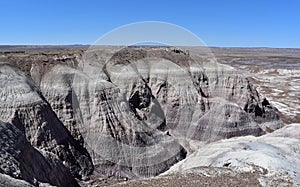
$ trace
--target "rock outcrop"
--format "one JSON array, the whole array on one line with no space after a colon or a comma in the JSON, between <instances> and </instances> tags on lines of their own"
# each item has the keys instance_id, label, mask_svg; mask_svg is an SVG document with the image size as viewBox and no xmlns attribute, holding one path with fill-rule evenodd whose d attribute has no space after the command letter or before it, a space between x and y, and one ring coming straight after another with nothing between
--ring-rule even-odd
<instances>
[{"instance_id":1,"label":"rock outcrop","mask_svg":"<svg viewBox=\"0 0 300 187\"><path fill-rule=\"evenodd\" d=\"M171 165L185 157L185 152L174 139L191 139L209 142L236 136L252 135L259 136L282 126L274 108L264 99L258 93L248 79L232 68L212 62L204 62L199 58L181 52L163 48L125 48L110 55L102 50L96 59L84 59L76 69L67 65L57 65L43 75L40 84L41 91L59 118L77 141L87 149L91 155L98 172L104 175L113 175L129 177L152 176L168 169ZM159 150L152 154L147 153L155 150Z\"/></svg>"},{"instance_id":2,"label":"rock outcrop","mask_svg":"<svg viewBox=\"0 0 300 187\"><path fill-rule=\"evenodd\" d=\"M116 86L107 80L100 79L96 79L92 76L66 66L59 66L54 68L47 74L46 74L41 82L41 89L47 99L58 116L77 140L83 142L91 155L98 173L105 176L116 176L133 178L154 176L166 170L172 165L184 158L187 152L173 138L155 128L149 126L135 116L127 100Z\"/></svg>"},{"instance_id":3,"label":"rock outcrop","mask_svg":"<svg viewBox=\"0 0 300 187\"><path fill-rule=\"evenodd\" d=\"M115 53L105 64L104 69L111 82L117 85L128 100L137 117L150 125L158 127L165 130L170 130L176 137L180 136L203 141L214 141L220 139L246 135L253 135L258 136L266 133L267 129L271 131L282 126L282 122L280 121L275 108L271 106L267 100L261 97L249 80L231 67L219 64L215 62L211 61L206 62L201 58L172 50L158 48L148 49L142 49L126 48ZM165 116L165 123L156 119L151 121L154 115L161 118Z\"/></svg>"},{"instance_id":4,"label":"rock outcrop","mask_svg":"<svg viewBox=\"0 0 300 187\"><path fill-rule=\"evenodd\" d=\"M242 137L236 137L231 139L219 141L207 144L199 144L199 142L193 142L191 146L196 150L183 161L175 165L168 171L164 174L170 174L180 172L185 173L190 171L199 167L204 167L229 168L237 175L238 173L249 172L259 174L257 178L263 186L276 186L280 185L287 186L300 186L300 149L299 145L300 141L299 136L300 124L289 124L283 128L259 137L248 136Z\"/></svg>"},{"instance_id":5,"label":"rock outcrop","mask_svg":"<svg viewBox=\"0 0 300 187\"><path fill-rule=\"evenodd\" d=\"M88 51L78 62L71 58L54 56L52 60L31 63L30 78L26 77L21 71L7 64L0 64L0 84L1 88L0 119L11 124L24 134L31 145L47 155L56 156L71 172L75 177L84 179L94 171L94 175L127 177L134 178L155 176L167 170L173 165L186 157L187 153L193 151L190 143L183 143L193 140L209 143L228 138L248 135L259 136L275 130L283 125L277 114L276 109L268 101L259 94L247 78L231 67L219 64L203 56L182 50L165 47L130 47L125 49L112 50ZM19 178L10 173L5 173L14 178Z\"/></svg>"},{"instance_id":6,"label":"rock outcrop","mask_svg":"<svg viewBox=\"0 0 300 187\"><path fill-rule=\"evenodd\" d=\"M71 174L68 168L64 166L57 156L52 153L45 151L39 151L33 147L26 139L26 138L20 129L11 124L0 121L0 167L0 186L41 186L45 185L62 186L79 186L76 181Z\"/></svg>"},{"instance_id":7,"label":"rock outcrop","mask_svg":"<svg viewBox=\"0 0 300 187\"><path fill-rule=\"evenodd\" d=\"M16 126L21 132L25 134L28 141L35 147L39 149L54 153L60 158L71 171L73 175L79 178L83 178L90 174L93 170L93 165L90 157L87 151L75 140L73 138L58 118L40 92L38 88L33 81L25 76L22 72L8 64L0 64L0 84L1 88L0 93L1 97L0 108L0 118L5 122L9 122Z\"/></svg>"}]
</instances>

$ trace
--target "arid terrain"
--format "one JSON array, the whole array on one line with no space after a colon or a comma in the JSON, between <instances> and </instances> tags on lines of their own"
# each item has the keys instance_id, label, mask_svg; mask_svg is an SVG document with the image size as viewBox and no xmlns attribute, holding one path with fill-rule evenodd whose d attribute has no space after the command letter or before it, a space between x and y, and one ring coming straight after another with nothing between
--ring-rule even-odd
<instances>
[{"instance_id":1,"label":"arid terrain","mask_svg":"<svg viewBox=\"0 0 300 187\"><path fill-rule=\"evenodd\" d=\"M272 103L275 106L283 113L283 120L288 123L296 122L300 122L300 113L299 102L300 94L299 90L300 76L300 49L283 49L261 48L213 48L212 50L218 59L218 62L230 65L240 70L248 76L253 78L253 82L257 85L259 91L267 97Z\"/></svg>"},{"instance_id":2,"label":"arid terrain","mask_svg":"<svg viewBox=\"0 0 300 187\"><path fill-rule=\"evenodd\" d=\"M76 45L72 46L0 46L0 83L1 87L0 120L0 186L238 186L300 186L300 93L300 49L246 48L211 48L207 49L149 46L117 47L107 46L92 48L88 46Z\"/></svg>"},{"instance_id":3,"label":"arid terrain","mask_svg":"<svg viewBox=\"0 0 300 187\"><path fill-rule=\"evenodd\" d=\"M299 100L300 96L299 88L300 80L300 49L286 48L287 49L273 48L220 48L212 47L211 50L217 59L218 63L227 64L241 71L246 75L253 79L253 83L257 86L257 89L269 99L281 112L283 120L287 123L300 122L300 116ZM29 60L34 57L41 56L40 58L46 58L47 54L76 53L82 54L89 46L74 45L72 46L0 46L0 53L17 51L18 52L25 52L26 54L19 53L19 54L13 53L8 55L12 59L8 61ZM29 71L30 67L27 63L21 64L20 62L19 66L24 70ZM7 55L1 57L6 60L7 59ZM23 55L24 56L29 58L22 59ZM16 60L14 60L14 56L17 56Z\"/></svg>"}]
</instances>

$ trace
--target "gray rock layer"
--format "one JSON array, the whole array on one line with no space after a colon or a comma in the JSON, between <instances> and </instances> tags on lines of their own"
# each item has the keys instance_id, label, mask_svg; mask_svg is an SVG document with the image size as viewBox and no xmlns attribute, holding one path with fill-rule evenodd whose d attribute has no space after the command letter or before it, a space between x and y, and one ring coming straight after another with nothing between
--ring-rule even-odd
<instances>
[{"instance_id":1,"label":"gray rock layer","mask_svg":"<svg viewBox=\"0 0 300 187\"><path fill-rule=\"evenodd\" d=\"M27 139L31 144L39 149L51 152L55 154L64 162L67 167L69 167L73 175L79 178L85 177L93 171L93 165L91 159L87 151L76 141L73 138L68 131L59 120L32 80L26 77L23 73L7 64L0 64L0 84L1 88L0 93L1 97L0 108L0 117L3 121L12 123L14 125L25 134Z\"/></svg>"},{"instance_id":2,"label":"gray rock layer","mask_svg":"<svg viewBox=\"0 0 300 187\"><path fill-rule=\"evenodd\" d=\"M112 82L117 85L129 100L134 112L140 117L144 119L152 119L149 115L153 115L152 108L152 103L158 103L163 112L166 121L164 129L159 123L155 125L166 130L170 129L177 136L182 136L197 140L210 141L237 136L250 135L258 136L266 133L266 129L273 130L282 126L282 123L276 113L276 109L270 105L270 103L258 93L248 79L232 68L212 61L206 62L197 56L189 55L168 50L156 49L135 49L127 48L116 53L109 59L105 65L105 71ZM135 54L134 58L127 58L131 54ZM152 126L154 121L148 120ZM158 112L159 108L154 111Z\"/></svg>"},{"instance_id":3,"label":"gray rock layer","mask_svg":"<svg viewBox=\"0 0 300 187\"><path fill-rule=\"evenodd\" d=\"M49 70L42 78L40 83L41 91L59 118L71 133L75 139L85 146L91 155L97 171L105 175L113 175L130 177L151 176L168 169L171 165L185 157L185 150L173 139L186 138L211 142L217 140L236 136L253 135L257 136L281 127L282 123L276 113L276 109L270 105L268 101L258 93L248 79L232 68L214 62L206 61L199 57L173 50L158 48L126 48L109 55L104 51L95 55L90 55L94 59L84 59L77 69L67 66L58 65Z\"/></svg>"},{"instance_id":4,"label":"gray rock layer","mask_svg":"<svg viewBox=\"0 0 300 187\"><path fill-rule=\"evenodd\" d=\"M276 109L264 98L257 91L248 79L232 68L215 62L213 56L188 53L178 49L155 47L130 47L119 50L111 50L87 51L79 62L63 57L54 56L52 63L33 63L30 72L32 79L28 78L19 70L7 64L0 64L0 119L14 125L26 138L30 144L45 153L44 158L53 165L59 164L53 158L57 156L76 178L85 178L92 173L107 176L117 176L133 178L154 176L166 171L173 165L186 157L187 152L179 143L183 139L199 140L209 142L239 136L250 135L259 136L283 126L276 112ZM17 178L12 171L7 175Z\"/></svg>"},{"instance_id":5,"label":"gray rock layer","mask_svg":"<svg viewBox=\"0 0 300 187\"><path fill-rule=\"evenodd\" d=\"M54 110L75 138L83 142L92 157L98 173L107 176L117 176L133 178L138 177L147 177L155 175L167 170L170 166L182 159L185 158L186 152L174 139L155 128L153 128L136 117L132 111L126 99L122 95L117 87L110 82L102 79L98 80L84 73L66 66L58 66L46 75L44 77L41 82L41 87L42 91Z\"/></svg>"},{"instance_id":6,"label":"gray rock layer","mask_svg":"<svg viewBox=\"0 0 300 187\"><path fill-rule=\"evenodd\" d=\"M56 186L79 186L76 181L70 173L68 168L64 166L57 156L49 152L44 151L40 152L32 146L26 139L22 132L17 128L14 125L0 121L0 153L0 176L1 186L29 186L33 185L35 186L45 184Z\"/></svg>"}]
</instances>

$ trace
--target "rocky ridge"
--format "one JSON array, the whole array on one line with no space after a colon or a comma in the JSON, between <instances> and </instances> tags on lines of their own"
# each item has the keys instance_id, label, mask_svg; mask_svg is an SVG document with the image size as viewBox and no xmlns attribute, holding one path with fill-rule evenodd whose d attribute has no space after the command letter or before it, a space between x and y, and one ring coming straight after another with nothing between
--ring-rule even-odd
<instances>
[{"instance_id":1,"label":"rocky ridge","mask_svg":"<svg viewBox=\"0 0 300 187\"><path fill-rule=\"evenodd\" d=\"M79 54L73 54L47 56L52 63L41 64L38 60L30 63L30 71L25 71L31 78L26 77L21 71L7 64L1 64L2 101L0 114L1 120L10 123L22 132L31 145L40 151L45 151L60 158L58 162L70 170L73 176L79 179L85 179L93 173L92 178L98 176L113 176L135 178L154 176L166 171L173 165L194 152L192 141L199 141L209 143L238 136L244 136L249 135L260 136L280 128L283 124L278 117L276 108L271 105L268 100L258 93L248 78L243 76L235 69L177 49L156 47L152 48L131 47L118 50L104 49L93 59L83 57ZM22 178L33 186L33 181ZM64 186L49 181L51 185Z\"/></svg>"}]
</instances>

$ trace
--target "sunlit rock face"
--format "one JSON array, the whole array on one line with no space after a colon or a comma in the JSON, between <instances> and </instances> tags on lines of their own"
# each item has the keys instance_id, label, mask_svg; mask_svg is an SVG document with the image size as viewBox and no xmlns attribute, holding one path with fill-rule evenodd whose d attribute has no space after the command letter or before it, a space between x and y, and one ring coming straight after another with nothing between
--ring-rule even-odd
<instances>
[{"instance_id":1,"label":"sunlit rock face","mask_svg":"<svg viewBox=\"0 0 300 187\"><path fill-rule=\"evenodd\" d=\"M25 76L22 72L8 64L0 64L0 84L1 88L0 93L1 97L0 108L0 119L5 122L9 122L18 128L25 135L27 140L31 143L31 145L41 150L50 152L58 156L70 170L75 177L84 178L92 172L93 166L91 159L87 151L76 141L73 138L58 118L33 81L29 78Z\"/></svg>"},{"instance_id":2,"label":"sunlit rock face","mask_svg":"<svg viewBox=\"0 0 300 187\"><path fill-rule=\"evenodd\" d=\"M290 124L273 132L259 137L250 136L238 137L214 142L207 144L202 144L196 141L192 142L190 146L194 148L194 152L187 157L184 162L181 162L171 167L165 174L184 173L188 173L195 169L208 166L212 169L213 167L220 168L226 168L232 170L235 174L247 172L256 173L256 177L262 186L276 186L280 185L291 186L300 186L300 149L299 145L300 141L300 130L300 124ZM222 169L217 172L223 173Z\"/></svg>"},{"instance_id":3,"label":"sunlit rock face","mask_svg":"<svg viewBox=\"0 0 300 187\"><path fill-rule=\"evenodd\" d=\"M232 68L209 60L205 57L199 57L181 50L157 47L153 48L137 48L132 47L119 50L101 50L97 57L83 59L76 68L65 65L56 65L41 77L40 88L44 96L58 117L76 140L87 149L92 158L98 173L109 176L144 177L156 175L166 170L172 165L185 157L187 151L175 140L190 139L211 142L216 140L238 136L251 135L258 136L274 130L282 126L275 109L257 92L248 79Z\"/></svg>"},{"instance_id":4,"label":"sunlit rock face","mask_svg":"<svg viewBox=\"0 0 300 187\"><path fill-rule=\"evenodd\" d=\"M111 181L110 176L133 178L141 178L160 175L150 179L122 181L119 185L142 184L152 184L152 180L159 180L160 184L167 185L168 181L172 184L197 184L190 176L205 184L209 184L204 178L224 184L225 179L236 180L237 184L244 184L241 179L254 180L264 186L300 185L299 150L299 124L283 125L277 115L278 111L272 105L283 98L287 101L292 101L290 114L295 112L297 98L285 96L296 96L297 70L273 70L278 65L295 67L288 63L292 57L285 61L276 58L267 66L272 65L271 69L265 69L262 55L257 64L262 64L258 68L248 58L250 54L244 56L246 65L241 62L243 54L225 53L218 57L218 62L222 62L223 57L233 68L217 63L213 55L207 49L190 47L186 50L173 47L101 47L95 51L89 49L85 52L61 51L50 53L0 56L1 60L10 64L0 63L0 186L78 186L77 182L84 186L100 185ZM255 69L248 79L239 71L251 67ZM260 91L268 96L268 100L261 95ZM291 92L287 92L284 84L288 82L287 89ZM260 90L255 87L264 85ZM256 53L252 58L258 58Z\"/></svg>"},{"instance_id":5,"label":"sunlit rock face","mask_svg":"<svg viewBox=\"0 0 300 187\"><path fill-rule=\"evenodd\" d=\"M13 125L24 135L31 146L56 158L62 167L68 168L73 176L79 179L85 179L93 173L93 176L115 176L133 178L147 177L154 176L166 171L172 166L187 156L191 149L189 141L196 140L207 143L238 136L252 135L259 136L281 127L282 123L276 113L276 109L270 105L267 99L262 97L248 79L234 69L227 66L218 64L211 55L194 53L193 48L189 51L168 47L139 47L117 48L108 47L98 51L94 54L85 54L76 62L76 56L61 57L59 61L53 60L50 66L36 62L32 63L30 72L31 78L26 77L21 71L7 64L0 64L0 84L1 88L0 119ZM10 173L0 172L11 177L23 179ZM10 178L0 176L9 182ZM54 184L52 181L44 182Z\"/></svg>"},{"instance_id":6,"label":"sunlit rock face","mask_svg":"<svg viewBox=\"0 0 300 187\"><path fill-rule=\"evenodd\" d=\"M130 104L124 95L117 86L107 80L97 79L91 75L85 73L65 66L60 66L55 68L45 76L41 83L41 88L45 96L58 116L64 123L74 137L81 142L86 147L93 159L97 172L103 175L110 176L118 176L134 178L137 177L147 177L155 175L167 170L171 166L180 160L185 159L186 152L174 138L154 127L150 126L137 117L132 109ZM67 107L61 110L60 106Z\"/></svg>"},{"instance_id":7,"label":"sunlit rock face","mask_svg":"<svg viewBox=\"0 0 300 187\"><path fill-rule=\"evenodd\" d=\"M272 107L266 99L261 97L249 81L249 80L231 67L219 64L211 60L185 53L184 51L158 48L150 49L137 49L127 48L115 53L105 65L104 69L111 82L117 85L120 90L126 97L132 109L138 118L150 125L165 130L170 130L170 133L179 136L198 140L209 141L214 141L220 139L251 134L256 136L264 134L268 130L272 131L283 125L275 112L277 110ZM164 120L153 120L153 114Z\"/></svg>"}]
</instances>

